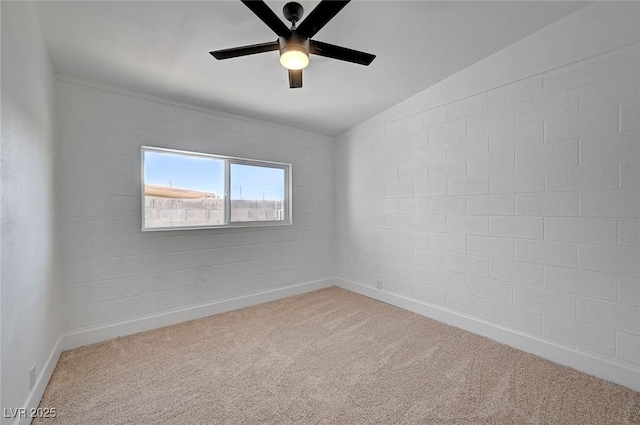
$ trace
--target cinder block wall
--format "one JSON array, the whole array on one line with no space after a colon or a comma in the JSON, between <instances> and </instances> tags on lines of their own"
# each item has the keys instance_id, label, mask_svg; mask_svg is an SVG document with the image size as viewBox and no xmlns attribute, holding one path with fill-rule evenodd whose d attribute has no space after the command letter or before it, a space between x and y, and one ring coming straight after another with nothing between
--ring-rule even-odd
<instances>
[{"instance_id":1,"label":"cinder block wall","mask_svg":"<svg viewBox=\"0 0 640 425\"><path fill-rule=\"evenodd\" d=\"M88 327L110 324L190 306L333 277L331 236L333 199L332 162L333 138L281 126L154 99L94 83L58 76L55 95L58 127L59 185L60 206L57 217L60 229L61 281L65 297L65 328L69 333ZM288 163L292 163L293 203L293 226L269 228L141 232L141 145L153 146Z\"/></svg>"},{"instance_id":2,"label":"cinder block wall","mask_svg":"<svg viewBox=\"0 0 640 425\"><path fill-rule=\"evenodd\" d=\"M374 288L380 279L384 291L413 298L502 327L640 370L640 246L639 197L640 177L640 43L636 42L567 64L542 71L487 90L455 94L451 100L420 110L419 101L430 102L430 96L410 100L340 137L336 145L337 277ZM488 62L486 74L469 72L447 85L452 91L472 81L483 81L518 61Z\"/></svg>"},{"instance_id":3,"label":"cinder block wall","mask_svg":"<svg viewBox=\"0 0 640 425\"><path fill-rule=\"evenodd\" d=\"M146 196L145 201L145 226L150 227L193 226L214 226L224 224L224 199L171 199ZM231 200L231 218L232 222L281 220L284 215L284 201L257 200Z\"/></svg>"}]
</instances>

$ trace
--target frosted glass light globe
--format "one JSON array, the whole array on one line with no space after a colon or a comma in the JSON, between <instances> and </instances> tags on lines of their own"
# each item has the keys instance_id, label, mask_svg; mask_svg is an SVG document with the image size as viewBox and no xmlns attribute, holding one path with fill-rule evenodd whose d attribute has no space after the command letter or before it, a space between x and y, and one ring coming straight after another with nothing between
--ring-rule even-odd
<instances>
[{"instance_id":1,"label":"frosted glass light globe","mask_svg":"<svg viewBox=\"0 0 640 425\"><path fill-rule=\"evenodd\" d=\"M290 70L300 70L305 68L309 63L309 59L308 54L298 47L296 46L288 46L283 48L280 57L280 61L282 66Z\"/></svg>"}]
</instances>

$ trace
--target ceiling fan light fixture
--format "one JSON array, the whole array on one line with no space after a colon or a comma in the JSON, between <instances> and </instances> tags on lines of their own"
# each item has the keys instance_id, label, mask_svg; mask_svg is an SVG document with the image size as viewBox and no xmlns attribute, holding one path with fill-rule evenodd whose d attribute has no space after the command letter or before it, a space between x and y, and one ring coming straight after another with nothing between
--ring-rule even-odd
<instances>
[{"instance_id":1,"label":"ceiling fan light fixture","mask_svg":"<svg viewBox=\"0 0 640 425\"><path fill-rule=\"evenodd\" d=\"M290 45L283 47L280 52L280 62L285 69L294 70L300 70L305 68L309 63L309 56L308 52L301 45L290 44Z\"/></svg>"},{"instance_id":2,"label":"ceiling fan light fixture","mask_svg":"<svg viewBox=\"0 0 640 425\"><path fill-rule=\"evenodd\" d=\"M290 89L302 88L302 70L308 66L310 53L320 56L364 65L368 65L375 59L375 55L310 39L341 11L351 0L322 0L299 26L295 26L304 14L303 6L295 2L288 2L283 9L284 17L292 24L289 29L263 0L240 0L279 37L276 41L208 52L214 57L219 60L279 50L281 63L288 71Z\"/></svg>"},{"instance_id":3,"label":"ceiling fan light fixture","mask_svg":"<svg viewBox=\"0 0 640 425\"><path fill-rule=\"evenodd\" d=\"M309 63L309 40L299 37L297 33L294 31L287 37L280 37L278 41L280 54L280 61L283 67L289 70L303 70Z\"/></svg>"}]
</instances>

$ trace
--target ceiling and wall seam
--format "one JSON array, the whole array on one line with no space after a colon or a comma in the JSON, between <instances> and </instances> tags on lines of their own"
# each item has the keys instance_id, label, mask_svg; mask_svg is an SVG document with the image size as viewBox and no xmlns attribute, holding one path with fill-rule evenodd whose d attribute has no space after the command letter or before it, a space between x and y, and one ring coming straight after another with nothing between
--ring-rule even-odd
<instances>
[{"instance_id":1,"label":"ceiling and wall seam","mask_svg":"<svg viewBox=\"0 0 640 425\"><path fill-rule=\"evenodd\" d=\"M451 103L462 101L466 100L490 91L516 84L532 77L553 71L564 67L569 66L585 61L640 43L639 41L634 41L603 51L587 56L581 59L577 59L560 65L554 66L546 70L528 75L496 86L483 89L466 96L452 99L426 109L415 112L405 116L387 121L371 127L355 131L350 129L343 133L335 136L337 141L345 137L355 135L401 121L439 108ZM370 119L376 117L374 115L354 126L354 128L366 122ZM403 104L408 98L390 107L390 108ZM502 50L484 59L490 60L496 54L500 53ZM428 90L428 87L420 92L416 93L416 95ZM431 87L436 86L442 82L438 82ZM459 72L467 71L468 67ZM447 78L454 78L455 74ZM542 83L544 86L544 78Z\"/></svg>"},{"instance_id":2,"label":"ceiling and wall seam","mask_svg":"<svg viewBox=\"0 0 640 425\"><path fill-rule=\"evenodd\" d=\"M152 95L125 88L120 87L97 81L61 74L56 74L54 79L58 82L92 89L104 92L121 95L169 106L177 107L186 110L203 113L222 118L228 118L253 124L266 125L275 128L285 128L290 131L305 135L314 136L321 138L332 138L332 136L282 124L275 122L242 115L179 101L166 97Z\"/></svg>"},{"instance_id":3,"label":"ceiling and wall seam","mask_svg":"<svg viewBox=\"0 0 640 425\"><path fill-rule=\"evenodd\" d=\"M273 33L239 2L165 2L152 6L144 2L117 3L113 6L107 2L65 3L36 2L36 11L58 73L80 77L188 103L335 136L410 96L584 7L587 2L551 2L542 7L526 2L353 2L317 34L319 39L328 43L343 44L378 55L369 68L314 56L302 90L290 90L286 83L286 72L279 64L275 53L217 62L207 53L212 49L259 41ZM284 2L267 0L267 4L278 16ZM318 1L301 2L309 13ZM214 18L215 26L203 20L205 16Z\"/></svg>"}]
</instances>

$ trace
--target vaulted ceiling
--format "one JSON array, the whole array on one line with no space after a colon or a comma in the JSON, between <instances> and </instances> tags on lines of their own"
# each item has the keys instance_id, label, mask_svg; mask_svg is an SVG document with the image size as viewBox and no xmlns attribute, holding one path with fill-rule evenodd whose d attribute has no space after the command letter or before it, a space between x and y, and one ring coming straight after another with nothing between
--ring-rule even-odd
<instances>
[{"instance_id":1,"label":"vaulted ceiling","mask_svg":"<svg viewBox=\"0 0 640 425\"><path fill-rule=\"evenodd\" d=\"M208 51L275 40L277 36L239 1L210 1L64 2L36 2L36 10L56 72L192 104L284 124L328 135L336 135L372 116L548 25L584 6L585 2L563 2L353 1L320 31L314 39L376 54L376 58L369 67L313 56L304 73L304 88L289 90L286 70L280 65L277 51L217 62ZM285 1L266 2L286 24L282 11ZM319 1L301 1L307 15Z\"/></svg>"}]
</instances>

